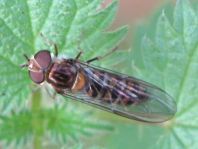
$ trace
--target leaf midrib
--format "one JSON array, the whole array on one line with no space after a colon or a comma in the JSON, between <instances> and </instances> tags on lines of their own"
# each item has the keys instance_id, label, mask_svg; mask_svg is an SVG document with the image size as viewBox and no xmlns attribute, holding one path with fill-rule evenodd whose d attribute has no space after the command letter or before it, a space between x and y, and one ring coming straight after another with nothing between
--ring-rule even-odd
<instances>
[{"instance_id":1,"label":"leaf midrib","mask_svg":"<svg viewBox=\"0 0 198 149\"><path fill-rule=\"evenodd\" d=\"M63 34L67 35L66 36L66 38L64 39L66 39L63 43L61 47L59 47L60 49L64 48L67 43L68 36L71 29L73 23L79 10L78 9L80 8L78 8L75 0L73 0L73 1L75 5L75 9L73 9L74 13L71 21L70 20L69 28L66 30L65 30Z\"/></svg>"},{"instance_id":2,"label":"leaf midrib","mask_svg":"<svg viewBox=\"0 0 198 149\"><path fill-rule=\"evenodd\" d=\"M25 4L27 8L27 13L28 11L27 15L28 13L27 17L28 15L28 19L30 27L31 34L32 40L31 42L33 47L34 47L34 43L33 45L35 38L34 37L32 25L32 19L30 13L29 5L28 4L26 0L25 3Z\"/></svg>"},{"instance_id":3,"label":"leaf midrib","mask_svg":"<svg viewBox=\"0 0 198 149\"><path fill-rule=\"evenodd\" d=\"M198 47L194 47L196 48L193 48L191 54L190 52L189 57L186 65L184 69L184 74L182 78L181 79L180 86L178 91L179 91L176 97L177 101L179 101L182 95L184 89L188 77L186 76L189 76L190 68L192 67L190 67L192 63L192 60L194 60L194 56L197 54L195 54L197 51ZM186 111L187 111L187 110L191 104L189 102L188 107L187 105L185 109L184 107L181 111L180 110L178 114L177 112L177 117L181 115Z\"/></svg>"},{"instance_id":4,"label":"leaf midrib","mask_svg":"<svg viewBox=\"0 0 198 149\"><path fill-rule=\"evenodd\" d=\"M10 32L11 32L13 36L23 44L29 47L32 47L32 45L31 45L27 42L23 41L20 37L13 32L13 31L7 24L4 20L5 19L0 18L0 19L7 28L9 31Z\"/></svg>"}]
</instances>

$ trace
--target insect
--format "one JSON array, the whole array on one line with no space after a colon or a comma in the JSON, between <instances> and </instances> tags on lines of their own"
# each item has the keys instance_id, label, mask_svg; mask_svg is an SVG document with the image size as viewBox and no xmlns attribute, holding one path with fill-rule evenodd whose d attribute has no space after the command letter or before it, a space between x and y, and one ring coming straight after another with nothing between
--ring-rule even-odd
<instances>
[{"instance_id":1,"label":"insect","mask_svg":"<svg viewBox=\"0 0 198 149\"><path fill-rule=\"evenodd\" d=\"M176 104L172 98L166 92L159 88L153 85L132 77L119 73L97 67L90 65L92 61L98 60L103 57L96 57L85 62L80 61L79 58L82 53L81 51L75 58L65 59L58 59L58 50L56 45L54 44L55 53L53 58L49 50L42 50L36 53L33 57L29 59L26 55L24 55L27 60L27 64L22 65L22 67L28 67L29 75L32 81L37 84L41 84L45 82L49 83L53 87L57 93L75 100L92 105L97 107L127 118L145 122L157 123L166 121L172 118L176 112Z\"/></svg>"}]
</instances>

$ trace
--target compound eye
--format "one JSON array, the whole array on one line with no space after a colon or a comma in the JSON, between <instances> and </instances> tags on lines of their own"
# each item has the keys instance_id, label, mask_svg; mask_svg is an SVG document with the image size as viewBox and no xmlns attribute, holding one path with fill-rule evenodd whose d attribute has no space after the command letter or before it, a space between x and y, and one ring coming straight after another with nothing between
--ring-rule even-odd
<instances>
[{"instance_id":1,"label":"compound eye","mask_svg":"<svg viewBox=\"0 0 198 149\"><path fill-rule=\"evenodd\" d=\"M44 82L45 78L44 73L42 72L37 72L29 71L29 75L31 79L34 83L39 84L43 82Z\"/></svg>"},{"instance_id":2,"label":"compound eye","mask_svg":"<svg viewBox=\"0 0 198 149\"><path fill-rule=\"evenodd\" d=\"M47 69L50 65L52 61L52 59L49 51L47 50L42 50L38 52L34 55L34 58L38 64L39 64L42 69Z\"/></svg>"}]
</instances>

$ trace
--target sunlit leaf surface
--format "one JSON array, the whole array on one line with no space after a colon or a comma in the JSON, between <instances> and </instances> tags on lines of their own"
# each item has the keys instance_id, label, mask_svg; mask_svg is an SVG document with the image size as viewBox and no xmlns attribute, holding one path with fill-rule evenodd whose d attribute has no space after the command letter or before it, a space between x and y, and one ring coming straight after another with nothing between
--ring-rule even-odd
<instances>
[{"instance_id":1,"label":"sunlit leaf surface","mask_svg":"<svg viewBox=\"0 0 198 149\"><path fill-rule=\"evenodd\" d=\"M105 31L111 24L114 18L118 3L117 1L112 2L109 6L104 9L101 5L102 0L88 0L84 1L78 0L60 0L46 1L34 0L30 1L2 0L0 3L0 53L0 74L1 78L0 89L0 139L8 143L15 143L20 146L21 142L30 144L31 140L35 149L41 148L46 142L58 145L61 142L67 143L72 140L75 142L79 139L79 134L87 136L89 139L91 134L98 133L93 130L113 130L110 125L101 121L99 122L89 114L89 110L84 110L77 105L71 103L68 107L66 103L66 98L60 102L50 100L44 88L38 88L34 86L28 76L27 70L19 68L20 64L26 63L23 53L30 57L38 51L42 49L49 49L53 53L53 46L49 43L53 42L57 44L59 51L59 57L72 58L76 56L80 50L83 50L82 60L86 60L104 53L113 48L123 39L127 31L127 27L123 27L114 31ZM41 32L44 36L44 39L41 35ZM59 103L58 107L54 105ZM10 147L6 145L4 147Z\"/></svg>"},{"instance_id":2,"label":"sunlit leaf surface","mask_svg":"<svg viewBox=\"0 0 198 149\"><path fill-rule=\"evenodd\" d=\"M142 40L141 49L133 49L132 56L132 73L139 78L157 85L164 89L173 96L177 103L177 112L174 118L168 122L158 126L152 126L139 124L131 126L132 124L119 124L117 133L108 140L107 143L111 148L118 149L126 145L126 148L133 148L162 149L196 149L198 145L198 117L197 119L198 111L198 61L198 17L196 11L192 8L190 3L186 0L178 0L174 12L172 13L173 23L166 14L167 10L163 10L158 20L155 30L155 34L151 34L152 39L145 35ZM120 141L114 145L114 140ZM153 25L151 30L156 26L152 23Z\"/></svg>"}]
</instances>

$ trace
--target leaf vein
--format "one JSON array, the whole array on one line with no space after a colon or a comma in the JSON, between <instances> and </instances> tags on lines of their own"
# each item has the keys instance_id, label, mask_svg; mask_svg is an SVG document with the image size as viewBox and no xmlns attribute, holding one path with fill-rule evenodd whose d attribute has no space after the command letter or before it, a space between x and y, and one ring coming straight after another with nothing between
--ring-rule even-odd
<instances>
[{"instance_id":1,"label":"leaf vein","mask_svg":"<svg viewBox=\"0 0 198 149\"><path fill-rule=\"evenodd\" d=\"M197 48L193 48L195 49L192 49L192 51L189 55L187 63L184 69L184 74L182 78L181 79L180 86L178 91L179 91L176 97L177 101L178 100L180 99L184 89L188 76L187 78L188 74L189 76L190 69L190 65L191 65L193 60L194 60L195 53L197 52Z\"/></svg>"},{"instance_id":2,"label":"leaf vein","mask_svg":"<svg viewBox=\"0 0 198 149\"><path fill-rule=\"evenodd\" d=\"M23 43L23 44L27 46L31 47L33 46L28 43L24 41L12 31L12 29L8 26L4 20L5 19L0 18L2 22L7 28L12 35L17 39Z\"/></svg>"},{"instance_id":3,"label":"leaf vein","mask_svg":"<svg viewBox=\"0 0 198 149\"><path fill-rule=\"evenodd\" d=\"M175 131L176 130L172 130L172 133L175 138L180 145L184 148L186 148L186 146L178 135Z\"/></svg>"},{"instance_id":4,"label":"leaf vein","mask_svg":"<svg viewBox=\"0 0 198 149\"><path fill-rule=\"evenodd\" d=\"M27 8L27 14L30 27L31 34L32 40L31 44L32 43L34 43L34 39L36 39L34 37L32 25L32 20L31 22L32 19L31 18L30 11L27 0L25 2L25 4ZM34 47L34 45L31 46Z\"/></svg>"},{"instance_id":5,"label":"leaf vein","mask_svg":"<svg viewBox=\"0 0 198 149\"><path fill-rule=\"evenodd\" d=\"M48 11L48 12L45 18L43 18L43 22L41 26L40 25L40 29L38 29L38 33L40 33L41 32L44 25L45 25L50 13L50 11L51 11L54 0L50 3L50 5Z\"/></svg>"},{"instance_id":6,"label":"leaf vein","mask_svg":"<svg viewBox=\"0 0 198 149\"><path fill-rule=\"evenodd\" d=\"M65 35L67 35L68 35L68 34L70 31L72 27L72 25L76 17L78 10L77 5L75 0L73 0L73 1L75 5L74 13L71 21L69 25L69 28L62 33ZM63 42L62 47L59 48L61 49L66 45L67 41L67 36L66 36L66 40Z\"/></svg>"}]
</instances>

